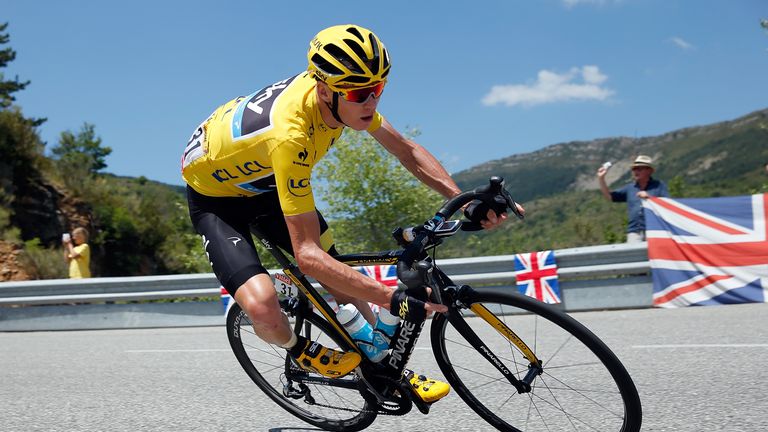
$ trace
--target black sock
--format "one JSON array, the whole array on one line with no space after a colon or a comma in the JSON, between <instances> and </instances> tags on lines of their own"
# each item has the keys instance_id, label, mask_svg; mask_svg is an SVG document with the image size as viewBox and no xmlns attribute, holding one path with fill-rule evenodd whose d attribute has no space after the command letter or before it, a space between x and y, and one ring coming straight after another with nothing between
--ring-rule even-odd
<instances>
[{"instance_id":1,"label":"black sock","mask_svg":"<svg viewBox=\"0 0 768 432\"><path fill-rule=\"evenodd\" d=\"M309 340L304 337L300 335L297 335L297 343L291 348L287 350L294 358L298 358L302 353L309 343Z\"/></svg>"}]
</instances>

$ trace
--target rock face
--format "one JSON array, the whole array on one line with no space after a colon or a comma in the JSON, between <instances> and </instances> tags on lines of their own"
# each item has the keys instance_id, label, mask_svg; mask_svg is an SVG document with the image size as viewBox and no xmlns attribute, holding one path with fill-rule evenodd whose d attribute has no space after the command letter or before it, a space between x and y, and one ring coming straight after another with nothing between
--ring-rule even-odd
<instances>
[{"instance_id":1,"label":"rock face","mask_svg":"<svg viewBox=\"0 0 768 432\"><path fill-rule=\"evenodd\" d=\"M70 232L77 227L86 228L93 236L94 230L91 210L87 204L73 197L63 188L46 181L39 177L34 177L25 181L13 184L12 190L14 198L11 203L12 214L11 224L21 230L21 239L26 241L38 238L42 246L47 247L61 248L61 238L63 233ZM0 240L0 281L11 281L37 279L39 275L32 261L27 257L21 245Z\"/></svg>"},{"instance_id":2,"label":"rock face","mask_svg":"<svg viewBox=\"0 0 768 432\"><path fill-rule=\"evenodd\" d=\"M86 228L92 235L93 231L92 217L89 207L83 202L68 195L64 189L45 182L41 181L18 185L17 193L13 205L14 215L12 219L13 224L21 229L22 240L28 240L35 238L39 238L42 245L49 247L60 244L62 233L68 232L77 227Z\"/></svg>"},{"instance_id":3,"label":"rock face","mask_svg":"<svg viewBox=\"0 0 768 432\"><path fill-rule=\"evenodd\" d=\"M20 281L33 279L37 279L37 275L34 268L28 268L28 265L24 265L22 256L23 252L21 246L0 240L0 281Z\"/></svg>"}]
</instances>

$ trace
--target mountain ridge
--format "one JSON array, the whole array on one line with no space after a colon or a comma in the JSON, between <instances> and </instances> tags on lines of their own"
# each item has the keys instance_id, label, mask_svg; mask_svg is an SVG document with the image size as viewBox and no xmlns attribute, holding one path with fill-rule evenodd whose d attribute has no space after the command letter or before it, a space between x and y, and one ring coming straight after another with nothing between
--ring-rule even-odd
<instances>
[{"instance_id":1,"label":"mountain ridge","mask_svg":"<svg viewBox=\"0 0 768 432\"><path fill-rule=\"evenodd\" d=\"M614 164L607 177L609 185L630 179L629 170L633 157L638 154L647 154L654 158L657 166L656 177L670 179L682 174L687 182L696 184L708 181L706 177L713 168L724 164L728 165L728 172L719 172L730 177L747 177L749 185L758 180L756 174L768 161L768 107L733 119L710 124L685 127L654 136L634 138L624 136L600 138L586 141L581 140L556 143L532 152L516 154L482 163L454 174L454 178L463 190L483 184L490 175L502 175L507 181L507 186L518 199L527 201L553 195L564 191L597 189L596 170L603 162L610 161ZM517 179L524 178L540 179L543 169L547 173L545 182L526 183L524 189ZM749 152L749 158L745 157L745 150Z\"/></svg>"}]
</instances>

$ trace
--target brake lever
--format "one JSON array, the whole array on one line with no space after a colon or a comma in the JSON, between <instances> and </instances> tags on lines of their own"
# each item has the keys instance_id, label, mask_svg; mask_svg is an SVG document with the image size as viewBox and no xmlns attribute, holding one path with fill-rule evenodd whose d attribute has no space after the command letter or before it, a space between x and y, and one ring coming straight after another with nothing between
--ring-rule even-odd
<instances>
[{"instance_id":1,"label":"brake lever","mask_svg":"<svg viewBox=\"0 0 768 432\"><path fill-rule=\"evenodd\" d=\"M516 216L519 220L524 220L524 214L518 209L517 204L514 200L511 195L506 189L502 189L502 194L506 201L508 206Z\"/></svg>"}]
</instances>

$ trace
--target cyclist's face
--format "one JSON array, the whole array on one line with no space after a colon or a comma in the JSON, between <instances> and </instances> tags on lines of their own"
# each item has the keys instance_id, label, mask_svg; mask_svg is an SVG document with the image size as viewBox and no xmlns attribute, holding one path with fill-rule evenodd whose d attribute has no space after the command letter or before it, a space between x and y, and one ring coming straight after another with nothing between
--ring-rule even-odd
<instances>
[{"instance_id":1,"label":"cyclist's face","mask_svg":"<svg viewBox=\"0 0 768 432\"><path fill-rule=\"evenodd\" d=\"M356 103L348 101L341 97L338 98L338 112L340 117L346 125L355 130L364 131L370 126L380 98L372 95L364 103ZM325 104L332 104L333 92L328 86L323 83L318 83L318 95ZM328 112L327 119L325 113L323 118L329 126L334 127L343 126L336 124L335 120ZM321 107L321 111L325 111L325 107Z\"/></svg>"},{"instance_id":2,"label":"cyclist's face","mask_svg":"<svg viewBox=\"0 0 768 432\"><path fill-rule=\"evenodd\" d=\"M358 103L347 101L343 97L339 97L339 106L338 110L340 118L351 128L360 131L365 130L369 127L373 119L377 106L379 102L379 98L372 95L363 103Z\"/></svg>"}]
</instances>

